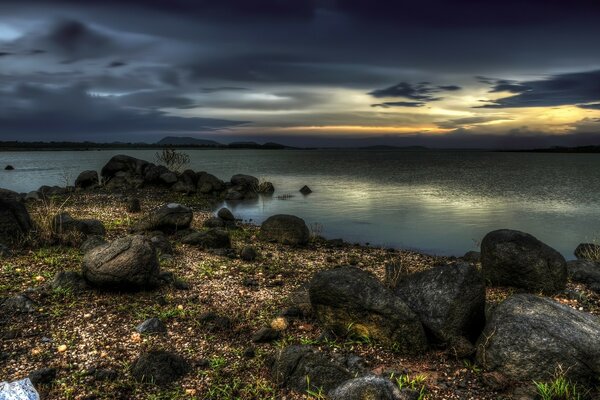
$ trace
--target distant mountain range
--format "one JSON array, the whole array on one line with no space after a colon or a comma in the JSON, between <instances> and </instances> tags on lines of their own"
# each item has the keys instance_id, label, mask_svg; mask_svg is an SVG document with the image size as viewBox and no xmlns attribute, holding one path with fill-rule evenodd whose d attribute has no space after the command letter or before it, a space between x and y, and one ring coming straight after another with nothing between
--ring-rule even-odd
<instances>
[{"instance_id":1,"label":"distant mountain range","mask_svg":"<svg viewBox=\"0 0 600 400\"><path fill-rule=\"evenodd\" d=\"M210 146L225 146L218 142L211 140L194 138L190 137L176 137L170 136L162 139L155 144L162 145L187 145Z\"/></svg>"}]
</instances>

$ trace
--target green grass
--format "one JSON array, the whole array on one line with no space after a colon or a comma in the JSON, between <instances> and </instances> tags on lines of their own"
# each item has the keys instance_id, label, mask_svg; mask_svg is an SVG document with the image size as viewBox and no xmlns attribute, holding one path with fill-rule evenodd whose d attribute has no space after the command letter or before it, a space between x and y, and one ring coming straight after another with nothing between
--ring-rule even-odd
<instances>
[{"instance_id":1,"label":"green grass","mask_svg":"<svg viewBox=\"0 0 600 400\"><path fill-rule=\"evenodd\" d=\"M417 391L419 394L418 400L424 400L426 397L426 385L425 387L426 377L423 375L416 375L412 377L407 374L402 374L395 377L393 373L390 377L397 385L400 390L405 389L409 389Z\"/></svg>"},{"instance_id":2,"label":"green grass","mask_svg":"<svg viewBox=\"0 0 600 400\"><path fill-rule=\"evenodd\" d=\"M583 400L588 392L585 391L576 384L568 380L561 371L555 377L551 382L541 382L533 381L539 397L542 400Z\"/></svg>"}]
</instances>

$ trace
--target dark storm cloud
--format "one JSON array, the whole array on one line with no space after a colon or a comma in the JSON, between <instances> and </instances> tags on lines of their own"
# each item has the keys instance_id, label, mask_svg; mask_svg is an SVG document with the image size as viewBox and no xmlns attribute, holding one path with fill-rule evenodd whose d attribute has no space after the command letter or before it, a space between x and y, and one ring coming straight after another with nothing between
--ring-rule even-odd
<instances>
[{"instance_id":1,"label":"dark storm cloud","mask_svg":"<svg viewBox=\"0 0 600 400\"><path fill-rule=\"evenodd\" d=\"M13 55L13 53L9 52L1 52L0 50L0 57L3 57Z\"/></svg>"},{"instance_id":2,"label":"dark storm cloud","mask_svg":"<svg viewBox=\"0 0 600 400\"><path fill-rule=\"evenodd\" d=\"M446 121L435 122L439 128L448 129L455 129L460 128L467 125L475 125L493 121L500 120L498 119L506 120L511 118L507 118L489 117L484 116L480 117L470 117L454 119Z\"/></svg>"},{"instance_id":3,"label":"dark storm cloud","mask_svg":"<svg viewBox=\"0 0 600 400\"><path fill-rule=\"evenodd\" d=\"M431 95L437 92L436 88L431 87L428 82L423 82L415 84L414 85L406 82L403 82L387 88L374 90L368 93L375 98L398 97L402 97L415 100L426 101L434 101L439 99Z\"/></svg>"},{"instance_id":4,"label":"dark storm cloud","mask_svg":"<svg viewBox=\"0 0 600 400\"><path fill-rule=\"evenodd\" d=\"M442 85L437 87L439 88L439 89L447 91L457 91L462 89L463 88L457 85Z\"/></svg>"},{"instance_id":5,"label":"dark storm cloud","mask_svg":"<svg viewBox=\"0 0 600 400\"><path fill-rule=\"evenodd\" d=\"M150 109L169 108L186 109L195 107L196 103L192 99L183 96L179 93L174 91L144 91L130 94L112 97L116 103L128 107L134 107L142 109Z\"/></svg>"},{"instance_id":6,"label":"dark storm cloud","mask_svg":"<svg viewBox=\"0 0 600 400\"><path fill-rule=\"evenodd\" d=\"M107 67L110 68L116 68L121 67L127 65L127 63L120 61L114 61L110 63L109 63Z\"/></svg>"},{"instance_id":7,"label":"dark storm cloud","mask_svg":"<svg viewBox=\"0 0 600 400\"><path fill-rule=\"evenodd\" d=\"M9 106L0 108L0 134L4 139L33 140L54 140L58 137L76 138L80 140L113 140L125 138L129 135L141 134L146 135L180 132L194 133L210 131L215 129L239 125L244 122L205 118L186 118L169 115L161 111L146 108L142 110L129 107L121 107L112 97L101 97L88 94L86 85L77 85L52 89L39 86L22 84L9 91L0 91L0 104L5 104Z\"/></svg>"},{"instance_id":8,"label":"dark storm cloud","mask_svg":"<svg viewBox=\"0 0 600 400\"><path fill-rule=\"evenodd\" d=\"M398 107L421 107L425 105L427 103L419 102L397 101L399 102L388 102L372 104L371 107L379 107L383 108Z\"/></svg>"},{"instance_id":9,"label":"dark storm cloud","mask_svg":"<svg viewBox=\"0 0 600 400\"><path fill-rule=\"evenodd\" d=\"M576 105L600 101L600 70L585 72L562 74L552 76L546 79L519 82L499 81L492 88L491 92L498 92L503 89L519 94L498 99L480 108L505 108L528 107L542 107L568 105Z\"/></svg>"},{"instance_id":10,"label":"dark storm cloud","mask_svg":"<svg viewBox=\"0 0 600 400\"><path fill-rule=\"evenodd\" d=\"M586 109L599 110L600 110L600 103L591 103L589 104L579 104L578 107Z\"/></svg>"},{"instance_id":11,"label":"dark storm cloud","mask_svg":"<svg viewBox=\"0 0 600 400\"><path fill-rule=\"evenodd\" d=\"M54 51L61 55L68 57L67 62L75 61L82 58L95 57L111 54L117 49L117 43L112 39L89 27L81 22L72 20L65 20L55 24L47 34L41 38L40 43L47 45L50 51Z\"/></svg>"},{"instance_id":12,"label":"dark storm cloud","mask_svg":"<svg viewBox=\"0 0 600 400\"><path fill-rule=\"evenodd\" d=\"M227 92L234 91L232 92L241 91L245 91L249 90L248 88L238 87L228 87L224 86L226 87L203 88L200 90L204 93L207 93Z\"/></svg>"}]
</instances>

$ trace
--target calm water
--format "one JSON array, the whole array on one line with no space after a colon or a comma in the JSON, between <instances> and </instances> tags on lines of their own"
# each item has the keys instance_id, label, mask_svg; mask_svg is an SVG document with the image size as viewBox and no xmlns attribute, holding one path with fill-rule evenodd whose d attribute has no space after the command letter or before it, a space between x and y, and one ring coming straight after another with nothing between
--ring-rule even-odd
<instances>
[{"instance_id":1,"label":"calm water","mask_svg":"<svg viewBox=\"0 0 600 400\"><path fill-rule=\"evenodd\" d=\"M569 258L578 243L600 237L600 155L586 154L533 154L470 152L343 151L329 150L307 151L193 150L187 152L192 157L192 169L208 171L225 180L235 173L247 173L273 182L276 188L275 197L262 199L252 203L227 204L238 217L260 222L270 215L278 213L290 213L300 216L329 238L343 238L349 241L401 248L411 248L436 254L459 255L477 247L477 242L490 230L501 228L519 229L530 233L556 248ZM15 171L0 170L0 186L22 192L33 190L44 184L64 185L65 181L73 182L79 172L86 169L100 169L112 155L124 153L153 162L153 150L111 151L77 152L18 152L0 153L0 168L7 164L15 166ZM306 183L315 192L305 197L297 192ZM285 200L276 199L281 194L293 194L292 198Z\"/></svg>"}]
</instances>

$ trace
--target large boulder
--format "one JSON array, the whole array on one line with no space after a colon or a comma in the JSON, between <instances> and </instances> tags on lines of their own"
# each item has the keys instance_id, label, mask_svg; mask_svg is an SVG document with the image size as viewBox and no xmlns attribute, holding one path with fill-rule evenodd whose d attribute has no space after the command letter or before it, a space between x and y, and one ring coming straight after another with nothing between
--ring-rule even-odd
<instances>
[{"instance_id":1,"label":"large boulder","mask_svg":"<svg viewBox=\"0 0 600 400\"><path fill-rule=\"evenodd\" d=\"M560 253L529 234L519 231L503 229L490 232L483 239L481 245L481 257L482 271L485 281L492 285L517 287L533 292L542 292L546 294L552 294L564 289L566 285L567 277L566 261Z\"/></svg>"},{"instance_id":2,"label":"large boulder","mask_svg":"<svg viewBox=\"0 0 600 400\"><path fill-rule=\"evenodd\" d=\"M2 189L0 192L0 242L6 244L14 243L18 241L29 233L33 226L32 220L19 195L15 192Z\"/></svg>"},{"instance_id":3,"label":"large boulder","mask_svg":"<svg viewBox=\"0 0 600 400\"><path fill-rule=\"evenodd\" d=\"M94 248L86 253L83 260L82 273L86 280L95 286L111 289L142 289L155 286L160 270L155 248L150 240L140 235L130 235L117 239L111 243Z\"/></svg>"},{"instance_id":4,"label":"large boulder","mask_svg":"<svg viewBox=\"0 0 600 400\"><path fill-rule=\"evenodd\" d=\"M600 320L596 316L576 310L551 299L530 294L518 294L510 297L495 308L478 342L477 349L477 360L486 370L497 370L510 377L519 380L543 380L551 378L558 366L562 366L568 377L574 380L584 382L596 379L600 374Z\"/></svg>"},{"instance_id":5,"label":"large boulder","mask_svg":"<svg viewBox=\"0 0 600 400\"><path fill-rule=\"evenodd\" d=\"M153 211L148 215L134 227L134 231L148 231L159 230L166 233L170 233L189 228L193 218L193 212L189 207L176 203L170 203L164 205Z\"/></svg>"},{"instance_id":6,"label":"large boulder","mask_svg":"<svg viewBox=\"0 0 600 400\"><path fill-rule=\"evenodd\" d=\"M585 284L594 291L600 293L600 263L599 263L581 259L567 262L567 267L569 276L572 281Z\"/></svg>"},{"instance_id":7,"label":"large boulder","mask_svg":"<svg viewBox=\"0 0 600 400\"><path fill-rule=\"evenodd\" d=\"M317 351L308 346L297 346L295 345L286 347L277 353L271 371L275 382L281 387L285 387L300 392L305 392L308 390L315 392L322 390L325 394L338 386L342 383L354 377L351 372L328 357L324 354Z\"/></svg>"},{"instance_id":8,"label":"large boulder","mask_svg":"<svg viewBox=\"0 0 600 400\"><path fill-rule=\"evenodd\" d=\"M75 181L75 187L82 188L84 189L98 185L99 181L98 175L97 171L93 170L88 170L80 173Z\"/></svg>"},{"instance_id":9,"label":"large boulder","mask_svg":"<svg viewBox=\"0 0 600 400\"><path fill-rule=\"evenodd\" d=\"M309 241L310 233L308 228L304 220L296 216L283 214L278 214L270 217L262 223L260 231L262 238L268 241L278 242L283 244L294 245L304 245Z\"/></svg>"},{"instance_id":10,"label":"large boulder","mask_svg":"<svg viewBox=\"0 0 600 400\"><path fill-rule=\"evenodd\" d=\"M240 174L236 174L231 177L230 182L235 186L243 186L249 189L255 189L259 186L259 181L256 177L249 175Z\"/></svg>"},{"instance_id":11,"label":"large boulder","mask_svg":"<svg viewBox=\"0 0 600 400\"><path fill-rule=\"evenodd\" d=\"M577 246L574 253L577 259L580 259L592 261L600 261L600 244L592 243L582 243Z\"/></svg>"},{"instance_id":12,"label":"large boulder","mask_svg":"<svg viewBox=\"0 0 600 400\"><path fill-rule=\"evenodd\" d=\"M418 315L426 330L438 341L448 342L453 338L463 336L473 341L477 339L485 324L485 298L486 294L484 281L480 274L474 266L466 264L440 266L406 276L398 282L394 292Z\"/></svg>"},{"instance_id":13,"label":"large boulder","mask_svg":"<svg viewBox=\"0 0 600 400\"><path fill-rule=\"evenodd\" d=\"M225 183L219 179L215 176L205 172L199 172L197 175L197 190L199 193L206 194L220 192L225 189Z\"/></svg>"},{"instance_id":14,"label":"large boulder","mask_svg":"<svg viewBox=\"0 0 600 400\"><path fill-rule=\"evenodd\" d=\"M424 329L417 315L398 297L380 283L372 274L355 267L342 267L316 273L309 285L310 302L317 318L321 323L338 335L348 335L365 340L374 340L390 347L397 351L416 353L426 349L427 343Z\"/></svg>"},{"instance_id":15,"label":"large boulder","mask_svg":"<svg viewBox=\"0 0 600 400\"><path fill-rule=\"evenodd\" d=\"M101 171L101 175L105 182L116 176L120 172L128 173L133 176L138 176L143 177L145 170L150 164L149 162L126 155L115 155L104 166Z\"/></svg>"}]
</instances>

